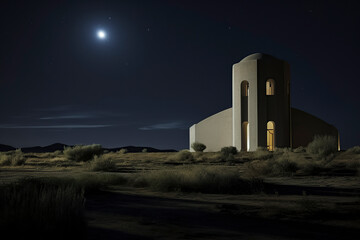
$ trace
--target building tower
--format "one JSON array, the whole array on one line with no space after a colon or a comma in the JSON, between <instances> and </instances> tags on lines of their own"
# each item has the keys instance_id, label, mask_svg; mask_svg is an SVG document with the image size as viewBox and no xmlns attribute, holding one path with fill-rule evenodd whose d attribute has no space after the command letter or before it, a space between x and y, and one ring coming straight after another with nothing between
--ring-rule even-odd
<instances>
[{"instance_id":1,"label":"building tower","mask_svg":"<svg viewBox=\"0 0 360 240\"><path fill-rule=\"evenodd\" d=\"M288 63L282 60L277 59L267 54L255 53L244 58L238 63L233 65L232 95L233 99L232 115L233 119L233 146L244 151L254 151L259 147L265 147L271 151L276 147L291 147L291 125L290 90L290 68Z\"/></svg>"}]
</instances>

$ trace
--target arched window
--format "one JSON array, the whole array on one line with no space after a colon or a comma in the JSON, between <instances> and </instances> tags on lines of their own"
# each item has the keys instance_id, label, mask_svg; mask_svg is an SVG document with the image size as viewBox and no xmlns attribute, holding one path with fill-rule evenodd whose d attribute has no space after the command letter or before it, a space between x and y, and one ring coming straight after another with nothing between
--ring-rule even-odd
<instances>
[{"instance_id":1,"label":"arched window","mask_svg":"<svg viewBox=\"0 0 360 240\"><path fill-rule=\"evenodd\" d=\"M274 151L275 143L275 123L273 121L269 121L267 124L267 149L270 151Z\"/></svg>"},{"instance_id":2,"label":"arched window","mask_svg":"<svg viewBox=\"0 0 360 240\"><path fill-rule=\"evenodd\" d=\"M244 80L246 81L242 81L241 86L241 96L249 96L249 85L248 81Z\"/></svg>"},{"instance_id":3,"label":"arched window","mask_svg":"<svg viewBox=\"0 0 360 240\"><path fill-rule=\"evenodd\" d=\"M275 80L273 79L268 79L266 82L266 95L275 95Z\"/></svg>"}]
</instances>

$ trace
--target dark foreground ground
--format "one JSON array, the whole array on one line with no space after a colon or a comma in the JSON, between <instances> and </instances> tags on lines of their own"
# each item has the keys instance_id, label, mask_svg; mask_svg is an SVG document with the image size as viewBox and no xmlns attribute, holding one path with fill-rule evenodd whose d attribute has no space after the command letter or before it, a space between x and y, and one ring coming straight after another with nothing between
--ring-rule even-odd
<instances>
[{"instance_id":1,"label":"dark foreground ground","mask_svg":"<svg viewBox=\"0 0 360 240\"><path fill-rule=\"evenodd\" d=\"M165 195L144 190L135 194L131 189L115 189L112 191L100 192L89 195L86 201L86 215L88 222L88 239L356 239L360 236L359 197L354 196L353 190L349 190L348 197L344 197L344 189L341 190L342 196L332 196L268 195L267 194L235 196L208 194L186 194L174 193ZM337 189L327 189L329 195L337 195ZM326 189L311 188L305 188L308 192L321 190L325 191ZM283 186L280 194L285 194L287 187ZM326 204L320 205L326 200Z\"/></svg>"}]
</instances>

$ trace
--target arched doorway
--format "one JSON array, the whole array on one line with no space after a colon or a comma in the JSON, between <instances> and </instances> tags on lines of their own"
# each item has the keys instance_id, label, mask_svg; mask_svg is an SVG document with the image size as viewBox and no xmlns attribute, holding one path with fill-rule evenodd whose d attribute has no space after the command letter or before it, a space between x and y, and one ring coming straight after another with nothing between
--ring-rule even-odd
<instances>
[{"instance_id":1,"label":"arched doorway","mask_svg":"<svg viewBox=\"0 0 360 240\"><path fill-rule=\"evenodd\" d=\"M275 123L273 121L269 121L267 124L267 149L270 151L274 151L275 145Z\"/></svg>"}]
</instances>

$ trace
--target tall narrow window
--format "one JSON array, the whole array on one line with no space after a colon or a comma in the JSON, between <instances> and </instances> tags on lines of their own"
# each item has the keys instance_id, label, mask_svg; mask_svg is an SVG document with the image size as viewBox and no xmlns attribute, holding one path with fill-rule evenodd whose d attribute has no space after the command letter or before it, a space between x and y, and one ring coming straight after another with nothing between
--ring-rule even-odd
<instances>
[{"instance_id":1,"label":"tall narrow window","mask_svg":"<svg viewBox=\"0 0 360 240\"><path fill-rule=\"evenodd\" d=\"M248 81L244 80L246 81L242 81L241 86L241 96L249 96L249 85Z\"/></svg>"},{"instance_id":2,"label":"tall narrow window","mask_svg":"<svg viewBox=\"0 0 360 240\"><path fill-rule=\"evenodd\" d=\"M275 95L275 80L273 79L268 79L266 82L266 95Z\"/></svg>"},{"instance_id":3,"label":"tall narrow window","mask_svg":"<svg viewBox=\"0 0 360 240\"><path fill-rule=\"evenodd\" d=\"M267 124L267 149L270 151L274 151L275 143L275 123L273 121L269 121Z\"/></svg>"}]
</instances>

